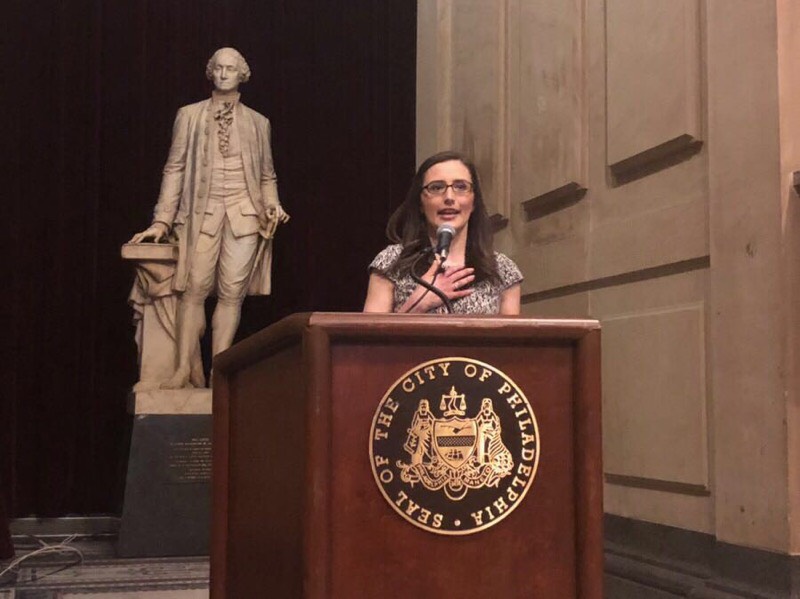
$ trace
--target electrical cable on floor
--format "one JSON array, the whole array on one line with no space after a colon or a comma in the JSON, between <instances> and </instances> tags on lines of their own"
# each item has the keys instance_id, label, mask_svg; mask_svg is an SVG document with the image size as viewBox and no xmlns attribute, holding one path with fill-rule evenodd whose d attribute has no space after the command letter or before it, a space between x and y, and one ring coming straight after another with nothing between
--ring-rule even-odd
<instances>
[{"instance_id":1,"label":"electrical cable on floor","mask_svg":"<svg viewBox=\"0 0 800 599\"><path fill-rule=\"evenodd\" d=\"M37 549L14 560L4 569L0 573L0 586L5 584L2 580L4 576L13 571L17 571L22 563L33 557L54 553L64 553L77 555L77 561L73 564L68 565L73 566L82 564L84 559L83 553L77 548L69 545L78 536L73 534L57 544L49 544L35 537L32 537L42 546Z\"/></svg>"}]
</instances>

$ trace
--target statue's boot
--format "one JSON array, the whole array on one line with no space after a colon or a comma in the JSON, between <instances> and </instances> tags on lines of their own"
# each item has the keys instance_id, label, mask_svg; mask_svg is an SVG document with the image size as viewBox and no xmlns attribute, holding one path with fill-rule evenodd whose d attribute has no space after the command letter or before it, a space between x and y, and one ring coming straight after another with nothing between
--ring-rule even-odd
<instances>
[{"instance_id":1,"label":"statue's boot","mask_svg":"<svg viewBox=\"0 0 800 599\"><path fill-rule=\"evenodd\" d=\"M178 304L177 323L177 366L175 374L160 386L164 389L177 389L191 387L190 380L192 373L192 357L199 354L199 340L205 331L205 315L204 304L187 301L182 298Z\"/></svg>"},{"instance_id":2,"label":"statue's boot","mask_svg":"<svg viewBox=\"0 0 800 599\"><path fill-rule=\"evenodd\" d=\"M190 377L189 381L191 386L199 388L204 388L206 385L206 381L203 366L199 340L199 337L198 340L195 344L190 363Z\"/></svg>"},{"instance_id":3,"label":"statue's boot","mask_svg":"<svg viewBox=\"0 0 800 599\"><path fill-rule=\"evenodd\" d=\"M219 300L216 306L212 319L212 352L214 356L229 348L232 344L240 321L241 309L241 302L237 302L233 303L228 301ZM209 386L213 387L213 379L214 375L212 367L210 375Z\"/></svg>"},{"instance_id":4,"label":"statue's boot","mask_svg":"<svg viewBox=\"0 0 800 599\"><path fill-rule=\"evenodd\" d=\"M219 300L216 306L212 319L212 352L214 356L229 348L232 344L240 321L241 311L241 301L230 302L232 301Z\"/></svg>"}]
</instances>

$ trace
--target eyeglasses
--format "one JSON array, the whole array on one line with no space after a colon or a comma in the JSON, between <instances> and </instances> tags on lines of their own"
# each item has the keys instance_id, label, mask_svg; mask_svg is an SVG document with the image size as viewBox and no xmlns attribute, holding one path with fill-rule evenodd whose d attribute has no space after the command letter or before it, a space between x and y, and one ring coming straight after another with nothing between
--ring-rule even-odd
<instances>
[{"instance_id":1,"label":"eyeglasses","mask_svg":"<svg viewBox=\"0 0 800 599\"><path fill-rule=\"evenodd\" d=\"M432 196L440 196L445 194L447 188L452 188L455 195L465 195L473 190L473 183L465 180L455 180L450 184L446 184L446 182L441 180L437 180L431 182L421 188L429 195Z\"/></svg>"}]
</instances>

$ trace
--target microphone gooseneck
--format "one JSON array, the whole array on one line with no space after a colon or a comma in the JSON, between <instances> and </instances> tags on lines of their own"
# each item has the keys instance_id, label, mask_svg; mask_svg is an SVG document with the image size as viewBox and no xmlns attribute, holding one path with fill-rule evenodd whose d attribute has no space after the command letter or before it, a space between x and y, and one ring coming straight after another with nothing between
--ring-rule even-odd
<instances>
[{"instance_id":1,"label":"microphone gooseneck","mask_svg":"<svg viewBox=\"0 0 800 599\"><path fill-rule=\"evenodd\" d=\"M428 292L432 292L441 299L448 313L453 313L452 305L448 297L439 289L435 285L436 280L442 270L441 267L435 273L432 281L429 283L416 274L415 270L417 265L424 256L430 256L432 248L428 248L420 253L411 265L410 272L411 277L416 283L425 288L425 292L405 311L410 313L419 303Z\"/></svg>"}]
</instances>

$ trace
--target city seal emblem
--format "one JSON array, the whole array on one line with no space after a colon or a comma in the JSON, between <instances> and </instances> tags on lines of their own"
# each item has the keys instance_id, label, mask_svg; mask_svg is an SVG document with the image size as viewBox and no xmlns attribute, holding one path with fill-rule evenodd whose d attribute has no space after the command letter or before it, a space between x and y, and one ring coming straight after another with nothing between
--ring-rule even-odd
<instances>
[{"instance_id":1,"label":"city seal emblem","mask_svg":"<svg viewBox=\"0 0 800 599\"><path fill-rule=\"evenodd\" d=\"M383 496L391 507L408 522L431 532L447 535L466 535L484 530L508 516L523 500L535 477L540 453L539 430L533 410L521 389L500 370L486 363L463 357L447 357L423 363L403 374L384 395L375 413L370 433L370 457L374 477Z\"/></svg>"}]
</instances>

